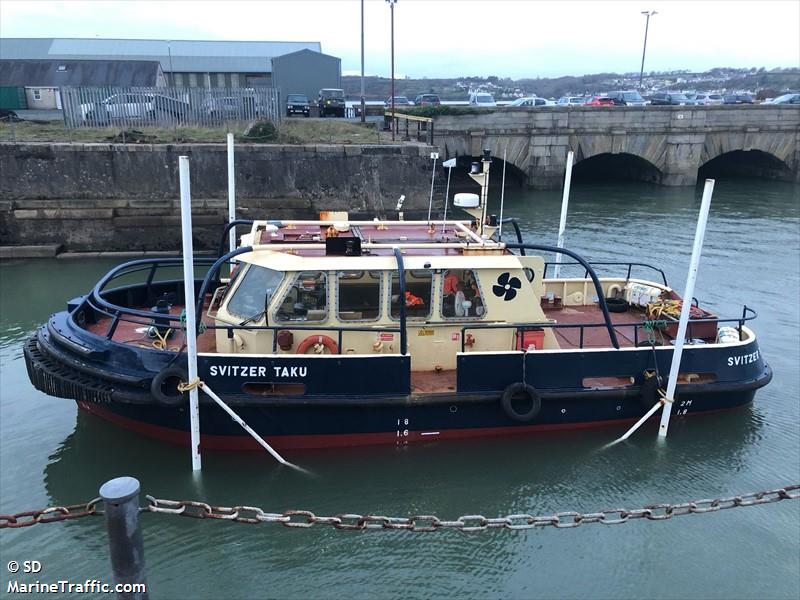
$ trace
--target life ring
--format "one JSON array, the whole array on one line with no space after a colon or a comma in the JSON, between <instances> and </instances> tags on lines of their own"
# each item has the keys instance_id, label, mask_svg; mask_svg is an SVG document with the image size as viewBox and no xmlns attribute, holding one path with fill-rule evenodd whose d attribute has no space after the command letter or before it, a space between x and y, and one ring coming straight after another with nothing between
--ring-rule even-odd
<instances>
[{"instance_id":1,"label":"life ring","mask_svg":"<svg viewBox=\"0 0 800 600\"><path fill-rule=\"evenodd\" d=\"M159 372L153 379L150 388L151 394L158 403L166 406L175 407L181 405L185 400L188 394L178 391L178 384L189 380L187 372L183 368L174 366L168 367Z\"/></svg>"},{"instance_id":2,"label":"life ring","mask_svg":"<svg viewBox=\"0 0 800 600\"><path fill-rule=\"evenodd\" d=\"M529 422L537 417L541 409L541 399L540 395L534 387L524 383L520 382L509 385L504 391L501 400L502 407L507 416L511 419L518 422ZM518 396L522 393L528 396L531 406L527 411L521 413L517 411L513 405L513 399Z\"/></svg>"},{"instance_id":3,"label":"life ring","mask_svg":"<svg viewBox=\"0 0 800 600\"><path fill-rule=\"evenodd\" d=\"M337 343L331 338L325 335L312 335L303 340L298 346L297 351L298 354L306 354L309 349L317 345L321 345L328 349L331 354L339 354L339 349ZM322 351L315 349L315 353L322 353Z\"/></svg>"},{"instance_id":4,"label":"life ring","mask_svg":"<svg viewBox=\"0 0 800 600\"><path fill-rule=\"evenodd\" d=\"M658 378L655 373L645 371L643 382L640 387L640 391L639 398L641 406L647 410L651 408L659 401L661 397L659 394L659 383Z\"/></svg>"}]
</instances>

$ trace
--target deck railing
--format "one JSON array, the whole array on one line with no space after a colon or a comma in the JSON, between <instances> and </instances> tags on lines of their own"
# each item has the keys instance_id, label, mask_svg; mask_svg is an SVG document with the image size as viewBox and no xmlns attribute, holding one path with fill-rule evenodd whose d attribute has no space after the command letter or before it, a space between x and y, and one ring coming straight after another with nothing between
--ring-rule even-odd
<instances>
[{"instance_id":1,"label":"deck railing","mask_svg":"<svg viewBox=\"0 0 800 600\"><path fill-rule=\"evenodd\" d=\"M520 324L469 324L461 327L461 352L466 352L465 338L468 331L486 329L513 329L516 336L526 331L549 329L553 330L566 329L579 329L579 348L584 349L585 330L595 328L606 328L606 323L560 323L548 322L535 322ZM742 340L744 323L757 318L757 312L743 304L742 316L737 318L719 318L691 319L687 325L687 338L692 339L692 327L707 323L736 323L740 341ZM614 329L633 328L633 336L634 346L638 347L640 342L639 330L646 330L653 327L653 321L644 320L639 322L614 324Z\"/></svg>"},{"instance_id":2,"label":"deck railing","mask_svg":"<svg viewBox=\"0 0 800 600\"><path fill-rule=\"evenodd\" d=\"M660 275L663 286L668 287L667 279L663 270L647 263L629 262L605 262L589 261L590 266L617 267L623 267L627 269L625 279L630 281L633 268L638 267L653 271ZM558 264L554 262L545 262L545 266L542 278L546 278L549 267ZM583 266L579 262L562 262L560 267L571 266ZM583 278L588 278L589 272L585 268Z\"/></svg>"}]
</instances>

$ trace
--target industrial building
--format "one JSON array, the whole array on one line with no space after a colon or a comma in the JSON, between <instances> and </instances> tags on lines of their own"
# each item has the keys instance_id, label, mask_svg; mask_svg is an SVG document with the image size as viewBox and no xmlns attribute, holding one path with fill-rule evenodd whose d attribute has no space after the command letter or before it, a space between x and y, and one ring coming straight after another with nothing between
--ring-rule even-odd
<instances>
[{"instance_id":1,"label":"industrial building","mask_svg":"<svg viewBox=\"0 0 800 600\"><path fill-rule=\"evenodd\" d=\"M76 38L0 38L0 60L158 61L167 86L186 87L278 87L282 98L289 93L304 93L310 97L315 96L318 90L326 87L341 88L341 59L323 54L320 42L247 41L170 40ZM111 82L95 85L117 85ZM37 85L32 82L23 85Z\"/></svg>"},{"instance_id":2,"label":"industrial building","mask_svg":"<svg viewBox=\"0 0 800 600\"><path fill-rule=\"evenodd\" d=\"M82 60L12 60L0 59L0 88L3 99L0 103L0 108L16 109L20 108L37 109L62 109L59 89L63 86L120 87L160 87L165 85L165 78L158 61ZM18 98L16 105L9 105L7 98ZM24 101L20 98L24 92Z\"/></svg>"}]
</instances>

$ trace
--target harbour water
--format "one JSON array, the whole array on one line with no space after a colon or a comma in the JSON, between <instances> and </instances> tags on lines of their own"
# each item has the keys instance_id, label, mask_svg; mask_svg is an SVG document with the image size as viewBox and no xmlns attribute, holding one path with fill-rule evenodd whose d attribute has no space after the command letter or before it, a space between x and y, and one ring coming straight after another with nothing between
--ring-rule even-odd
<instances>
[{"instance_id":1,"label":"harbour water","mask_svg":"<svg viewBox=\"0 0 800 600\"><path fill-rule=\"evenodd\" d=\"M763 181L734 181L717 183L696 292L701 305L722 315L739 316L743 302L760 313L753 325L775 377L750 406L731 412L672 421L667 443L657 443L654 422L635 435L629 443L603 450L603 446L624 432L617 427L523 437L430 443L415 446L287 453L287 457L310 471L311 476L280 467L265 453L205 453L201 477L191 475L189 450L146 439L78 412L73 402L40 394L28 382L22 355L23 339L69 298L84 293L117 260L36 260L7 262L0 266L0 514L92 499L103 482L119 474L139 477L144 493L164 498L204 500L217 505L255 505L276 513L294 507L325 515L353 513L401 516L430 513L448 519L467 514L494 516L641 507L649 503L686 501L768 489L800 481L800 185ZM776 504L679 517L660 522L639 520L616 526L596 524L565 530L412 533L403 531L346 532L322 526L300 530L144 514L142 521L151 598L417 598L440 597L511 598L798 598L800 594L800 501L784 501ZM573 184L566 245L594 261L634 260L662 266L672 286L683 289L701 189L672 189L632 183L578 184ZM111 581L103 519L89 518L0 532L0 582L6 594L8 560L39 560L42 573L16 577L20 582L99 579ZM511 191L506 195L506 214L518 217L527 241L555 244L560 204L559 192Z\"/></svg>"}]
</instances>

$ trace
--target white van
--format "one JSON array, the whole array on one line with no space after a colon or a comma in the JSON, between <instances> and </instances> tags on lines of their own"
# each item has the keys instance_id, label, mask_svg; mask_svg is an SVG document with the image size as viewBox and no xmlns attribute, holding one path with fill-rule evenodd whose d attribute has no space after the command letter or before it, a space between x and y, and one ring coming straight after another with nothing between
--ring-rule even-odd
<instances>
[{"instance_id":1,"label":"white van","mask_svg":"<svg viewBox=\"0 0 800 600\"><path fill-rule=\"evenodd\" d=\"M480 107L496 107L497 105L492 95L488 93L484 92L471 92L469 96L469 104L473 106Z\"/></svg>"}]
</instances>

